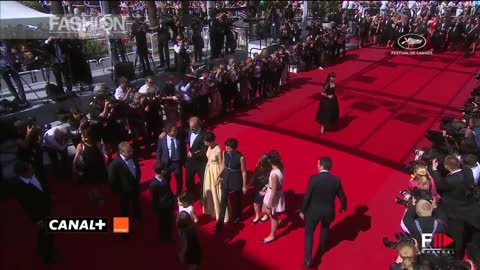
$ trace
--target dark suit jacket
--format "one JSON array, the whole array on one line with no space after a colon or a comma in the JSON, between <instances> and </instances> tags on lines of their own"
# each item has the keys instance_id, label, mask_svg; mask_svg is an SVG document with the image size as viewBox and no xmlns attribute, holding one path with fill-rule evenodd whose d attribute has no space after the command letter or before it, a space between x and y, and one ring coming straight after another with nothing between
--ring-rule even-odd
<instances>
[{"instance_id":1,"label":"dark suit jacket","mask_svg":"<svg viewBox=\"0 0 480 270\"><path fill-rule=\"evenodd\" d=\"M136 172L136 178L131 174L129 169L126 163L122 158L123 157L118 157L109 164L108 171L108 179L112 187L113 192L122 193L131 193L139 191L139 186L141 175L141 171L138 162L134 160Z\"/></svg>"},{"instance_id":2,"label":"dark suit jacket","mask_svg":"<svg viewBox=\"0 0 480 270\"><path fill-rule=\"evenodd\" d=\"M169 159L168 140L166 135L163 139L159 139L158 141L157 148L157 160L164 162L166 164L168 164ZM184 165L186 160L186 149L184 137L177 135L176 139L176 143L179 154L179 159L181 164Z\"/></svg>"},{"instance_id":3,"label":"dark suit jacket","mask_svg":"<svg viewBox=\"0 0 480 270\"><path fill-rule=\"evenodd\" d=\"M185 130L185 145L189 145L190 147L190 151L192 155L191 159L198 161L205 162L207 162L206 151L207 153L207 148L204 143L204 140L206 132L205 133L204 129L200 128L198 132L198 135L192 145L190 145L190 136L192 133L190 129Z\"/></svg>"},{"instance_id":4,"label":"dark suit jacket","mask_svg":"<svg viewBox=\"0 0 480 270\"><path fill-rule=\"evenodd\" d=\"M54 64L58 62L56 61L57 57L55 53L55 48L54 43L58 44L60 48L62 56L61 56L60 60L63 60L64 63L68 63L70 59L69 58L68 56L70 55L69 48L70 46L68 41L66 40L57 39L57 40L47 43L49 44L44 44L44 48L46 49L50 56L50 64Z\"/></svg>"},{"instance_id":5,"label":"dark suit jacket","mask_svg":"<svg viewBox=\"0 0 480 270\"><path fill-rule=\"evenodd\" d=\"M27 184L19 178L17 179L16 192L20 204L25 211L27 215L32 221L32 222L37 223L51 214L51 196L46 185L45 181L37 177L42 187L43 191L40 191L38 188L31 184Z\"/></svg>"},{"instance_id":6,"label":"dark suit jacket","mask_svg":"<svg viewBox=\"0 0 480 270\"><path fill-rule=\"evenodd\" d=\"M474 185L473 173L468 167L464 167L461 171L442 178L438 171L432 171L432 177L433 177L438 191L442 198L441 205L446 211L448 218L460 219L479 229L480 229L480 204L476 202L470 194L472 186Z\"/></svg>"},{"instance_id":7,"label":"dark suit jacket","mask_svg":"<svg viewBox=\"0 0 480 270\"><path fill-rule=\"evenodd\" d=\"M309 182L307 190L305 194L302 208L302 212L306 216L311 218L322 217L335 217L335 197L339 197L342 209L346 210L347 204L346 197L339 178L327 172L323 172L316 175L311 176Z\"/></svg>"},{"instance_id":8,"label":"dark suit jacket","mask_svg":"<svg viewBox=\"0 0 480 270\"><path fill-rule=\"evenodd\" d=\"M154 177L151 181L149 186L150 190L152 204L152 208L156 211L162 209L170 208L174 206L175 198L174 200L174 195L169 184L165 178L162 183Z\"/></svg>"}]
</instances>

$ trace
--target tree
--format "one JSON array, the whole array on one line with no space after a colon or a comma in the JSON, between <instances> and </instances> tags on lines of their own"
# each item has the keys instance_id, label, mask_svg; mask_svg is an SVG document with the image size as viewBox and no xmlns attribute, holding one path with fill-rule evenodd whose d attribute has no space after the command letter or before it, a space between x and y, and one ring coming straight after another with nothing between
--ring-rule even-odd
<instances>
[{"instance_id":1,"label":"tree","mask_svg":"<svg viewBox=\"0 0 480 270\"><path fill-rule=\"evenodd\" d=\"M63 15L64 13L63 7L62 6L62 2L57 0L52 0L51 2L50 0L51 9L51 13L55 15Z\"/></svg>"},{"instance_id":2,"label":"tree","mask_svg":"<svg viewBox=\"0 0 480 270\"><path fill-rule=\"evenodd\" d=\"M151 28L158 26L159 23L158 22L157 11L156 6L154 1L146 1L147 12L148 16L149 23Z\"/></svg>"}]
</instances>

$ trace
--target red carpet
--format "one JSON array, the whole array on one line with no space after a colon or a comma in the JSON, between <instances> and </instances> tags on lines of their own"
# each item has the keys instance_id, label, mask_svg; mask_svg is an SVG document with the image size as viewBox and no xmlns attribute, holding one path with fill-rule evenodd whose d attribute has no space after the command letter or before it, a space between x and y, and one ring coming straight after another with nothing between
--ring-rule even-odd
<instances>
[{"instance_id":1,"label":"red carpet","mask_svg":"<svg viewBox=\"0 0 480 270\"><path fill-rule=\"evenodd\" d=\"M412 158L411 150L413 146L428 145L423 136L427 129L438 127L439 119L446 115L458 115L458 109L477 83L473 77L480 66L480 57L465 59L457 52L424 57L392 56L384 49L368 48L348 53L347 61L322 71L316 70L291 76L291 89L280 96L265 102L255 109L238 113L216 127L215 132L221 143L228 137L237 137L240 142L239 148L247 158L248 169L252 171L259 155L271 149L280 150L286 167L284 188L287 194L288 215L284 215L285 225L279 232L278 240L266 246L259 241L269 234L270 224L250 225L254 209L246 204L244 216L248 218L243 225L228 226L223 234L216 235L211 232L214 222L201 217L200 234L204 255L203 269L300 269L303 259L303 229L297 214L309 175L316 173L316 157L329 154L334 160L333 173L341 176L348 199L348 212L337 215L330 239L331 248L324 256L319 269L333 270L342 269L386 269L396 256L395 252L382 247L382 238L398 232L403 207L394 204L394 197L400 189L405 188L408 176L399 169ZM115 235L57 235L56 242L65 262L59 266L43 267L34 255L34 230L15 201L8 201L0 203L2 244L0 269L145 269L153 267L160 269L183 269L175 260L177 249L176 244L161 244L154 241L156 221L150 209L148 192L144 192L143 208L145 215L145 223L136 225L131 240L123 241ZM115 216L118 210L116 201L110 198L105 208L92 210L85 194L85 188L68 182L56 182L52 188L56 195L55 214L59 216ZM335 71L342 121L337 129L322 136L314 119L323 83L329 71ZM153 159L143 162L143 181L152 178L151 166ZM369 207L366 213L354 214L358 206Z\"/></svg>"}]
</instances>

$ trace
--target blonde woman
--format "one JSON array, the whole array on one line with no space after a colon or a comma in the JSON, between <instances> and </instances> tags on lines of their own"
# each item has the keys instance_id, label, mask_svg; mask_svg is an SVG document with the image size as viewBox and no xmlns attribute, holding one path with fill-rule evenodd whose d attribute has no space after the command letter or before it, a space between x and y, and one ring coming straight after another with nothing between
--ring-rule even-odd
<instances>
[{"instance_id":1,"label":"blonde woman","mask_svg":"<svg viewBox=\"0 0 480 270\"><path fill-rule=\"evenodd\" d=\"M411 195L413 191L416 187L417 188L430 191L430 192L437 203L440 199L440 197L437 192L436 188L435 183L431 178L428 171L427 166L423 165L417 165L414 169L414 173L411 178L408 185L409 192Z\"/></svg>"}]
</instances>

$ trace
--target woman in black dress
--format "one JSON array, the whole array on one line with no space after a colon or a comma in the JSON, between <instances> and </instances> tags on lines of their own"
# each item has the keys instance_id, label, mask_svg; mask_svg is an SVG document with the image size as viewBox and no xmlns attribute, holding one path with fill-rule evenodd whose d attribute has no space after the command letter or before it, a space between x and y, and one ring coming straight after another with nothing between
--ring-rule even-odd
<instances>
[{"instance_id":1,"label":"woman in black dress","mask_svg":"<svg viewBox=\"0 0 480 270\"><path fill-rule=\"evenodd\" d=\"M316 117L316 121L321 125L321 133L324 134L327 126L330 126L338 122L339 118L339 106L337 98L335 94L335 85L334 80L336 76L335 72L331 72L328 76L324 85L324 89L322 93L322 97L320 101L319 107L317 111Z\"/></svg>"},{"instance_id":2,"label":"woman in black dress","mask_svg":"<svg viewBox=\"0 0 480 270\"><path fill-rule=\"evenodd\" d=\"M95 140L93 133L91 128L84 130L81 134L81 141L77 146L75 156L73 161L74 169L80 178L80 183L91 184L92 186L89 195L90 199L96 201L100 206L103 202L102 197L98 188L99 184L105 180L107 175L106 170L105 158L102 149L101 143Z\"/></svg>"},{"instance_id":3,"label":"woman in black dress","mask_svg":"<svg viewBox=\"0 0 480 270\"><path fill-rule=\"evenodd\" d=\"M180 235L181 249L178 258L181 263L188 265L188 270L193 270L198 269L202 257L202 253L199 241L196 227L189 213L183 211L178 214L177 219L177 227Z\"/></svg>"},{"instance_id":4,"label":"woman in black dress","mask_svg":"<svg viewBox=\"0 0 480 270\"><path fill-rule=\"evenodd\" d=\"M259 222L266 222L268 219L268 215L260 216L263 203L264 196L266 191L269 178L270 172L272 168L271 164L268 162L267 154L262 154L259 159L252 177L249 184L254 184L254 204L255 218L252 222L252 224L256 224Z\"/></svg>"}]
</instances>

